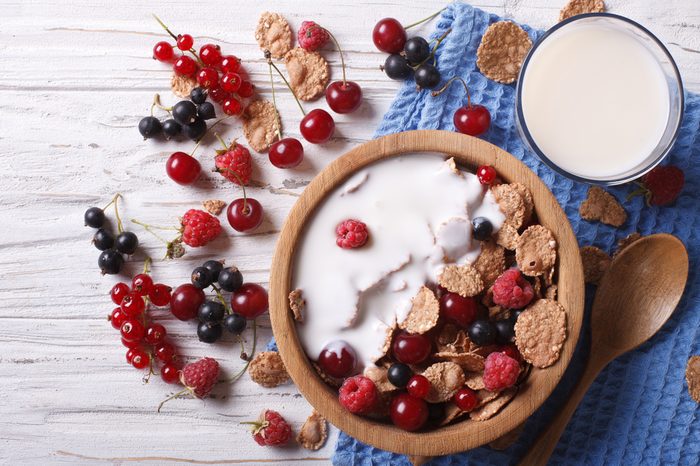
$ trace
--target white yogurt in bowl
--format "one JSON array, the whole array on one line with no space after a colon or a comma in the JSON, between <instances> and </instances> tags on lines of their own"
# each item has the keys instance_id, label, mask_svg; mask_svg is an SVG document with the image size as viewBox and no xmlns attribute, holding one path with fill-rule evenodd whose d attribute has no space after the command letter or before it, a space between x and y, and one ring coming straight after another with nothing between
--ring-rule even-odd
<instances>
[{"instance_id":1,"label":"white yogurt in bowl","mask_svg":"<svg viewBox=\"0 0 700 466\"><path fill-rule=\"evenodd\" d=\"M530 52L523 65L517 88L517 119L520 131L528 145L549 165L574 179L603 184L617 184L636 178L652 168L670 151L680 126L683 107L682 84L676 66L666 48L647 30L626 18L608 14L593 14L574 17L557 25L541 38Z\"/></svg>"},{"instance_id":2,"label":"white yogurt in bowl","mask_svg":"<svg viewBox=\"0 0 700 466\"><path fill-rule=\"evenodd\" d=\"M498 232L505 219L490 191L484 189L474 174L462 171L454 172L443 156L436 154L406 154L377 162L364 168L329 194L309 220L298 245L293 268L292 289L301 289L305 300L304 322L297 325L300 341L309 358L314 361L327 345L340 341L346 342L354 349L360 369L371 364L380 357L388 328L405 319L411 306L411 300L425 283L435 283L442 268L448 263L465 264L474 262L480 251L480 243L471 237L471 219L478 217L486 217ZM355 249L341 249L335 243L335 227L345 219L358 219L367 225L371 238L365 246Z\"/></svg>"}]
</instances>

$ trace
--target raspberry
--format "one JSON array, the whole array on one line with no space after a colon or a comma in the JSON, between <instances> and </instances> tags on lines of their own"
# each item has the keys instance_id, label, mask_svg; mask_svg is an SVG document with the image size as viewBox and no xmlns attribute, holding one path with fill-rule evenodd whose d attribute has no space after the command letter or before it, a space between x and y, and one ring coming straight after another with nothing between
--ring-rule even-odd
<instances>
[{"instance_id":1,"label":"raspberry","mask_svg":"<svg viewBox=\"0 0 700 466\"><path fill-rule=\"evenodd\" d=\"M194 209L190 209L183 215L181 223L183 228L182 233L182 241L186 244L192 247L201 247L208 243L218 236L222 231L220 223L218 219L205 211Z\"/></svg>"},{"instance_id":2,"label":"raspberry","mask_svg":"<svg viewBox=\"0 0 700 466\"><path fill-rule=\"evenodd\" d=\"M644 194L647 202L647 204L660 206L669 204L675 201L679 195L684 185L684 172L679 168L675 166L664 166L655 168L645 175L641 180L642 190L631 194Z\"/></svg>"},{"instance_id":3,"label":"raspberry","mask_svg":"<svg viewBox=\"0 0 700 466\"><path fill-rule=\"evenodd\" d=\"M218 150L215 160L216 171L225 178L239 185L247 185L250 181L252 170L252 159L249 150L245 147L234 142L227 150Z\"/></svg>"},{"instance_id":4,"label":"raspberry","mask_svg":"<svg viewBox=\"0 0 700 466\"><path fill-rule=\"evenodd\" d=\"M285 445L289 440L291 436L291 428L284 418L278 412L271 410L266 410L261 413L259 420L255 422L245 423L253 425L253 438L260 446L278 446Z\"/></svg>"},{"instance_id":5,"label":"raspberry","mask_svg":"<svg viewBox=\"0 0 700 466\"><path fill-rule=\"evenodd\" d=\"M314 51L324 46L329 41L329 34L327 30L316 23L312 21L303 21L298 33L298 42L301 47L309 51Z\"/></svg>"},{"instance_id":6,"label":"raspberry","mask_svg":"<svg viewBox=\"0 0 700 466\"><path fill-rule=\"evenodd\" d=\"M517 361L502 352L494 352L489 354L485 361L483 379L485 388L490 391L500 391L513 385L517 381L520 371L520 367Z\"/></svg>"},{"instance_id":7,"label":"raspberry","mask_svg":"<svg viewBox=\"0 0 700 466\"><path fill-rule=\"evenodd\" d=\"M369 412L374 408L378 401L379 397L378 391L373 381L365 376L358 375L345 380L339 391L339 402L349 411L356 414L361 414Z\"/></svg>"},{"instance_id":8,"label":"raspberry","mask_svg":"<svg viewBox=\"0 0 700 466\"><path fill-rule=\"evenodd\" d=\"M511 309L521 309L528 305L533 298L534 294L532 286L522 275L519 270L515 268L507 270L497 278L493 285L493 299L494 303Z\"/></svg>"},{"instance_id":9,"label":"raspberry","mask_svg":"<svg viewBox=\"0 0 700 466\"><path fill-rule=\"evenodd\" d=\"M202 398L208 395L218 378L219 372L219 365L217 361L208 357L206 357L195 362L185 365L181 373L180 379L182 384L197 397Z\"/></svg>"},{"instance_id":10,"label":"raspberry","mask_svg":"<svg viewBox=\"0 0 700 466\"><path fill-rule=\"evenodd\" d=\"M366 224L357 220L351 219L346 219L336 226L336 243L340 248L349 249L361 247L367 242L369 235Z\"/></svg>"}]
</instances>

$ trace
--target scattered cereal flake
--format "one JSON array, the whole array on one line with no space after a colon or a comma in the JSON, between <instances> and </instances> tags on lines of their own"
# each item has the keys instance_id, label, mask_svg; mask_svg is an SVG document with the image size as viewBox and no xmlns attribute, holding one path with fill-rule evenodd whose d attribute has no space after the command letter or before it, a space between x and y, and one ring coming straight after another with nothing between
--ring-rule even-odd
<instances>
[{"instance_id":1,"label":"scattered cereal flake","mask_svg":"<svg viewBox=\"0 0 700 466\"><path fill-rule=\"evenodd\" d=\"M534 277L533 286L534 297L535 299L539 299L543 297L544 295L544 291L545 287L543 278L540 276L536 277Z\"/></svg>"},{"instance_id":2,"label":"scattered cereal flake","mask_svg":"<svg viewBox=\"0 0 700 466\"><path fill-rule=\"evenodd\" d=\"M557 299L558 291L558 287L555 283L546 288L544 295L544 298L551 300L555 300Z\"/></svg>"},{"instance_id":3,"label":"scattered cereal flake","mask_svg":"<svg viewBox=\"0 0 700 466\"><path fill-rule=\"evenodd\" d=\"M445 406L445 415L439 425L444 426L461 417L466 413L460 409L457 405L452 402L448 402Z\"/></svg>"},{"instance_id":4,"label":"scattered cereal flake","mask_svg":"<svg viewBox=\"0 0 700 466\"><path fill-rule=\"evenodd\" d=\"M226 205L226 202L221 200L204 200L203 205L204 209L211 214L217 216L221 213Z\"/></svg>"},{"instance_id":5,"label":"scattered cereal flake","mask_svg":"<svg viewBox=\"0 0 700 466\"><path fill-rule=\"evenodd\" d=\"M438 277L438 283L449 291L456 293L464 297L472 297L478 295L484 288L484 284L478 271L470 265L467 264L463 265L446 265Z\"/></svg>"},{"instance_id":6,"label":"scattered cereal flake","mask_svg":"<svg viewBox=\"0 0 700 466\"><path fill-rule=\"evenodd\" d=\"M692 399L699 403L700 403L700 355L695 355L689 358L685 374L689 393Z\"/></svg>"},{"instance_id":7,"label":"scattered cereal flake","mask_svg":"<svg viewBox=\"0 0 700 466\"><path fill-rule=\"evenodd\" d=\"M488 444L490 448L500 451L508 448L515 443L524 430L525 424L524 422L518 426L514 429L510 431L498 438L494 440Z\"/></svg>"},{"instance_id":8,"label":"scattered cereal flake","mask_svg":"<svg viewBox=\"0 0 700 466\"><path fill-rule=\"evenodd\" d=\"M290 84L298 98L304 101L311 101L323 94L328 83L329 79L329 66L325 59L317 52L311 52L299 47L296 47L286 53L284 57L289 77Z\"/></svg>"},{"instance_id":9,"label":"scattered cereal flake","mask_svg":"<svg viewBox=\"0 0 700 466\"><path fill-rule=\"evenodd\" d=\"M368 365L363 372L364 376L372 380L380 393L393 392L399 389L388 381L388 371L387 367L379 367L375 365Z\"/></svg>"},{"instance_id":10,"label":"scattered cereal flake","mask_svg":"<svg viewBox=\"0 0 700 466\"><path fill-rule=\"evenodd\" d=\"M484 283L485 287L490 287L493 283L505 270L505 252L504 248L492 241L485 241L481 243L481 252L474 264L474 268L479 272Z\"/></svg>"},{"instance_id":11,"label":"scattered cereal flake","mask_svg":"<svg viewBox=\"0 0 700 466\"><path fill-rule=\"evenodd\" d=\"M477 52L477 65L482 74L488 78L501 83L508 84L515 82L524 59L532 45L532 41L524 30L514 23L509 21L502 21L491 24L483 36Z\"/></svg>"},{"instance_id":12,"label":"scattered cereal flake","mask_svg":"<svg viewBox=\"0 0 700 466\"><path fill-rule=\"evenodd\" d=\"M514 251L517 247L518 241L520 236L516 228L509 224L505 223L500 228L496 235L496 243L501 246L508 250ZM506 264L506 268L509 266Z\"/></svg>"},{"instance_id":13,"label":"scattered cereal flake","mask_svg":"<svg viewBox=\"0 0 700 466\"><path fill-rule=\"evenodd\" d=\"M579 211L581 218L590 221L599 221L612 226L619 227L624 224L627 218L627 213L614 196L597 186L592 186L588 191L587 197L580 206Z\"/></svg>"},{"instance_id":14,"label":"scattered cereal flake","mask_svg":"<svg viewBox=\"0 0 700 466\"><path fill-rule=\"evenodd\" d=\"M470 372L465 374L465 383L467 387L471 389L476 391L485 389L483 378L483 373Z\"/></svg>"},{"instance_id":15,"label":"scattered cereal flake","mask_svg":"<svg viewBox=\"0 0 700 466\"><path fill-rule=\"evenodd\" d=\"M557 256L556 250L557 246L556 240L550 230L541 225L533 225L526 229L520 237L518 243L516 250L516 260L519 268L524 275L531 276L545 275L554 266Z\"/></svg>"},{"instance_id":16,"label":"scattered cereal flake","mask_svg":"<svg viewBox=\"0 0 700 466\"><path fill-rule=\"evenodd\" d=\"M266 351L258 354L250 363L248 370L249 375L254 382L266 388L272 388L282 384L289 380L289 376L278 352L274 351Z\"/></svg>"},{"instance_id":17,"label":"scattered cereal flake","mask_svg":"<svg viewBox=\"0 0 700 466\"><path fill-rule=\"evenodd\" d=\"M583 266L585 283L598 284L610 265L611 259L608 254L599 248L592 246L583 246L580 250Z\"/></svg>"},{"instance_id":18,"label":"scattered cereal flake","mask_svg":"<svg viewBox=\"0 0 700 466\"><path fill-rule=\"evenodd\" d=\"M270 146L278 137L276 130L278 122L277 111L271 101L260 99L252 102L248 105L242 115L243 125L243 132L251 148L258 152L264 152L268 150Z\"/></svg>"},{"instance_id":19,"label":"scattered cereal flake","mask_svg":"<svg viewBox=\"0 0 700 466\"><path fill-rule=\"evenodd\" d=\"M617 244L617 250L613 254L613 258L620 254L623 250L636 241L642 238L642 234L635 232L630 234L624 238L620 239Z\"/></svg>"},{"instance_id":20,"label":"scattered cereal flake","mask_svg":"<svg viewBox=\"0 0 700 466\"><path fill-rule=\"evenodd\" d=\"M444 402L450 400L455 393L464 385L465 378L463 370L458 364L451 362L443 362L433 364L422 373L431 383L431 388L430 392L425 400L432 403Z\"/></svg>"},{"instance_id":21,"label":"scattered cereal flake","mask_svg":"<svg viewBox=\"0 0 700 466\"><path fill-rule=\"evenodd\" d=\"M534 212L534 200L531 191L524 185L520 183L515 182L510 184L520 195L523 200L524 206L525 208L523 224L527 224L531 219Z\"/></svg>"},{"instance_id":22,"label":"scattered cereal flake","mask_svg":"<svg viewBox=\"0 0 700 466\"><path fill-rule=\"evenodd\" d=\"M518 189L511 184L500 184L491 188L491 191L499 205L506 218L505 223L512 226L517 230L522 226L525 219L526 207L525 202Z\"/></svg>"},{"instance_id":23,"label":"scattered cereal flake","mask_svg":"<svg viewBox=\"0 0 700 466\"><path fill-rule=\"evenodd\" d=\"M462 352L464 353L450 352L439 352L434 354L435 359L452 362L458 364L464 371L473 372L481 372L484 368L484 357L474 353L470 353Z\"/></svg>"},{"instance_id":24,"label":"scattered cereal flake","mask_svg":"<svg viewBox=\"0 0 700 466\"><path fill-rule=\"evenodd\" d=\"M474 410L470 412L470 419L477 421L484 421L489 419L495 415L512 400L517 392L517 387L510 387L498 393L497 397L483 404Z\"/></svg>"},{"instance_id":25,"label":"scattered cereal flake","mask_svg":"<svg viewBox=\"0 0 700 466\"><path fill-rule=\"evenodd\" d=\"M293 314L295 320L300 323L304 321L303 314L305 307L305 301L303 297L301 289L294 289L288 296L290 308Z\"/></svg>"},{"instance_id":26,"label":"scattered cereal flake","mask_svg":"<svg viewBox=\"0 0 700 466\"><path fill-rule=\"evenodd\" d=\"M181 76L174 73L171 78L171 89L173 93L177 96L181 98L189 98L191 91L198 85L197 81L193 78L188 76Z\"/></svg>"},{"instance_id":27,"label":"scattered cereal flake","mask_svg":"<svg viewBox=\"0 0 700 466\"><path fill-rule=\"evenodd\" d=\"M470 353L481 356L485 358L491 353L500 349L500 346L496 345L479 346L474 344L470 349Z\"/></svg>"},{"instance_id":28,"label":"scattered cereal flake","mask_svg":"<svg viewBox=\"0 0 700 466\"><path fill-rule=\"evenodd\" d=\"M269 51L272 57L277 58L282 58L292 48L293 40L291 29L286 19L278 13L267 12L263 12L260 17L255 32L255 38L262 51Z\"/></svg>"},{"instance_id":29,"label":"scattered cereal flake","mask_svg":"<svg viewBox=\"0 0 700 466\"><path fill-rule=\"evenodd\" d=\"M479 401L479 406L482 406L491 401L495 400L499 395L499 391L492 391L484 389L476 390L476 395Z\"/></svg>"},{"instance_id":30,"label":"scattered cereal flake","mask_svg":"<svg viewBox=\"0 0 700 466\"><path fill-rule=\"evenodd\" d=\"M328 428L327 421L317 412L313 410L312 414L308 417L302 426L296 438L298 444L309 450L315 451L320 449L325 443L328 437Z\"/></svg>"},{"instance_id":31,"label":"scattered cereal flake","mask_svg":"<svg viewBox=\"0 0 700 466\"><path fill-rule=\"evenodd\" d=\"M382 347L380 349L380 355L375 360L375 362L383 357L388 354L392 341L394 332L397 326L395 315L391 325L386 328L386 333L385 340Z\"/></svg>"},{"instance_id":32,"label":"scattered cereal flake","mask_svg":"<svg viewBox=\"0 0 700 466\"><path fill-rule=\"evenodd\" d=\"M518 318L515 325L515 338L517 347L524 359L540 369L550 366L558 360L562 346L566 338L566 314L563 307L556 301L541 298L529 306Z\"/></svg>"},{"instance_id":33,"label":"scattered cereal flake","mask_svg":"<svg viewBox=\"0 0 700 466\"><path fill-rule=\"evenodd\" d=\"M417 295L412 300L412 306L405 320L398 327L411 333L424 334L433 328L437 323L439 316L439 303L432 290L424 286L422 286Z\"/></svg>"},{"instance_id":34,"label":"scattered cereal flake","mask_svg":"<svg viewBox=\"0 0 700 466\"><path fill-rule=\"evenodd\" d=\"M570 0L568 4L560 11L559 20L560 22L574 16L587 13L594 13L605 12L606 10L603 0Z\"/></svg>"},{"instance_id":35,"label":"scattered cereal flake","mask_svg":"<svg viewBox=\"0 0 700 466\"><path fill-rule=\"evenodd\" d=\"M327 384L333 387L338 388L342 385L342 381L332 377L324 372L322 368L315 362L312 362L312 365L321 379Z\"/></svg>"}]
</instances>

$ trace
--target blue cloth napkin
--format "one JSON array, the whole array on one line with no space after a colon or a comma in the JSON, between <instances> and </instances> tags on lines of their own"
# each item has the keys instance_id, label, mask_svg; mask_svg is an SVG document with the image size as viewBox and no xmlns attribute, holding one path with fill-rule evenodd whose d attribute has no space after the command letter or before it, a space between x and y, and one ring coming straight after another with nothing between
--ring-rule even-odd
<instances>
[{"instance_id":1,"label":"blue cloth napkin","mask_svg":"<svg viewBox=\"0 0 700 466\"><path fill-rule=\"evenodd\" d=\"M577 210L589 186L568 180L552 171L524 147L517 133L514 117L514 86L500 84L485 78L476 67L476 51L486 27L501 18L465 4L450 4L439 18L432 37L436 38L453 28L437 51L438 66L444 79L458 75L468 83L473 102L485 105L492 115L492 126L483 138L509 152L529 166L551 189L566 213L581 245L595 245L609 252L614 251L617 240L635 231L645 234L664 232L673 233L685 243L691 256L690 275L685 295L671 319L655 337L638 349L612 362L595 381L573 417L554 452L550 464L559 465L675 464L696 465L700 462L700 408L688 395L683 373L689 356L700 352L700 278L696 269L700 251L700 194L700 95L687 94L683 127L672 154L665 163L675 164L685 171L686 183L683 193L672 207L646 207L641 197L623 203L630 217L622 229L581 220ZM407 82L401 89L378 129L376 136L416 129L453 129L452 114L467 101L463 87L455 84L439 97L431 97L427 91L417 92L413 83ZM563 380L549 399L529 420L519 440L505 451L495 451L485 447L458 454L432 459L430 465L499 465L516 463L559 407L581 372L587 351L588 329L584 328L576 354ZM333 460L334 465L411 465L405 456L378 450L341 433ZM628 185L609 189L622 202L633 187ZM534 41L543 33L523 25ZM587 317L594 288L587 290Z\"/></svg>"}]
</instances>

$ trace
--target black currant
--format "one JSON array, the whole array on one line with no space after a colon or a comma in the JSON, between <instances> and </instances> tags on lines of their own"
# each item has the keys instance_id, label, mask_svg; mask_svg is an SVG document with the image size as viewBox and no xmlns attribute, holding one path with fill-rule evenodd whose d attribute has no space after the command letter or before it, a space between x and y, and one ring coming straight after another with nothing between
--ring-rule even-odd
<instances>
[{"instance_id":1,"label":"black currant","mask_svg":"<svg viewBox=\"0 0 700 466\"><path fill-rule=\"evenodd\" d=\"M472 323L468 329L468 335L471 341L480 346L485 346L493 344L495 341L498 333L494 324L487 320L477 320Z\"/></svg>"},{"instance_id":2,"label":"black currant","mask_svg":"<svg viewBox=\"0 0 700 466\"><path fill-rule=\"evenodd\" d=\"M216 116L215 108L213 104L209 102L204 102L198 106L198 111L197 113L200 118L204 120L214 119Z\"/></svg>"},{"instance_id":3,"label":"black currant","mask_svg":"<svg viewBox=\"0 0 700 466\"><path fill-rule=\"evenodd\" d=\"M389 368L387 373L387 377L390 383L398 388L404 388L407 384L409 380L413 375L412 371L408 365L401 363L393 363Z\"/></svg>"},{"instance_id":4,"label":"black currant","mask_svg":"<svg viewBox=\"0 0 700 466\"><path fill-rule=\"evenodd\" d=\"M197 109L194 103L188 100L184 100L175 104L172 108L172 116L176 121L182 125L188 125L194 122L197 113Z\"/></svg>"},{"instance_id":5,"label":"black currant","mask_svg":"<svg viewBox=\"0 0 700 466\"><path fill-rule=\"evenodd\" d=\"M494 324L497 331L497 337L496 339L499 344L506 344L511 343L514 336L514 327L516 319L515 317L511 317L513 318L502 320L496 321Z\"/></svg>"},{"instance_id":6,"label":"black currant","mask_svg":"<svg viewBox=\"0 0 700 466\"><path fill-rule=\"evenodd\" d=\"M413 74L413 70L406 59L402 56L397 54L393 54L388 56L384 64L383 69L386 75L390 78L396 80L404 80L408 78Z\"/></svg>"},{"instance_id":7,"label":"black currant","mask_svg":"<svg viewBox=\"0 0 700 466\"><path fill-rule=\"evenodd\" d=\"M441 76L439 70L433 65L428 63L424 63L417 68L415 72L415 81L418 86L424 89L435 89L439 85L441 80Z\"/></svg>"},{"instance_id":8,"label":"black currant","mask_svg":"<svg viewBox=\"0 0 700 466\"><path fill-rule=\"evenodd\" d=\"M224 317L225 311L225 307L221 302L212 300L208 300L203 303L199 307L197 316L200 322L216 323L220 323Z\"/></svg>"},{"instance_id":9,"label":"black currant","mask_svg":"<svg viewBox=\"0 0 700 466\"><path fill-rule=\"evenodd\" d=\"M206 343L214 343L222 336L223 330L221 325L216 323L207 323L203 322L198 325L197 330L197 334L200 341Z\"/></svg>"},{"instance_id":10,"label":"black currant","mask_svg":"<svg viewBox=\"0 0 700 466\"><path fill-rule=\"evenodd\" d=\"M193 123L183 126L183 132L184 136L193 141L197 141L203 137L206 132L207 128L206 124L204 120L198 117L196 117Z\"/></svg>"},{"instance_id":11,"label":"black currant","mask_svg":"<svg viewBox=\"0 0 700 466\"><path fill-rule=\"evenodd\" d=\"M445 403L428 403L428 422L434 425L438 425L445 417Z\"/></svg>"},{"instance_id":12,"label":"black currant","mask_svg":"<svg viewBox=\"0 0 700 466\"><path fill-rule=\"evenodd\" d=\"M196 104L201 104L206 101L207 97L207 90L201 87L195 87L190 93L190 99Z\"/></svg>"},{"instance_id":13,"label":"black currant","mask_svg":"<svg viewBox=\"0 0 700 466\"><path fill-rule=\"evenodd\" d=\"M139 242L136 234L132 232L128 231L124 231L119 233L116 239L116 249L120 252L124 254L130 255L135 252Z\"/></svg>"},{"instance_id":14,"label":"black currant","mask_svg":"<svg viewBox=\"0 0 700 466\"><path fill-rule=\"evenodd\" d=\"M482 241L488 240L491 236L493 232L493 226L487 218L483 217L477 217L472 220L472 230L473 238L477 240Z\"/></svg>"},{"instance_id":15,"label":"black currant","mask_svg":"<svg viewBox=\"0 0 700 466\"><path fill-rule=\"evenodd\" d=\"M210 270L204 267L198 267L193 270L191 277L191 281L193 285L197 288L202 289L209 287L214 281Z\"/></svg>"},{"instance_id":16,"label":"black currant","mask_svg":"<svg viewBox=\"0 0 700 466\"><path fill-rule=\"evenodd\" d=\"M235 267L229 267L221 270L219 274L218 281L220 287L224 290L230 292L234 292L242 285L243 281L243 277L240 271Z\"/></svg>"},{"instance_id":17,"label":"black currant","mask_svg":"<svg viewBox=\"0 0 700 466\"><path fill-rule=\"evenodd\" d=\"M180 134L182 130L182 126L178 122L173 119L169 119L164 121L162 126L165 137L168 140Z\"/></svg>"},{"instance_id":18,"label":"black currant","mask_svg":"<svg viewBox=\"0 0 700 466\"><path fill-rule=\"evenodd\" d=\"M412 37L405 42L404 49L406 59L413 64L418 64L423 62L429 57L431 52L429 44L423 37Z\"/></svg>"},{"instance_id":19,"label":"black currant","mask_svg":"<svg viewBox=\"0 0 700 466\"><path fill-rule=\"evenodd\" d=\"M512 318L517 321L517 320L519 317L524 311L524 309L518 309L512 311Z\"/></svg>"},{"instance_id":20,"label":"black currant","mask_svg":"<svg viewBox=\"0 0 700 466\"><path fill-rule=\"evenodd\" d=\"M157 136L161 133L162 129L161 122L157 118L152 116L148 116L141 119L138 125L138 128L141 135L146 139L152 138Z\"/></svg>"},{"instance_id":21,"label":"black currant","mask_svg":"<svg viewBox=\"0 0 700 466\"><path fill-rule=\"evenodd\" d=\"M213 283L214 282L218 281L219 274L223 268L223 264L221 261L213 260L209 260L203 264L204 269L208 269L211 274Z\"/></svg>"},{"instance_id":22,"label":"black currant","mask_svg":"<svg viewBox=\"0 0 700 466\"><path fill-rule=\"evenodd\" d=\"M85 211L84 215L84 219L85 225L94 228L101 228L105 221L105 215L103 210L97 207L91 207Z\"/></svg>"},{"instance_id":23,"label":"black currant","mask_svg":"<svg viewBox=\"0 0 700 466\"><path fill-rule=\"evenodd\" d=\"M242 333L245 329L247 325L247 320L242 316L238 314L235 313L226 315L223 321L223 324L227 331L233 334L238 334Z\"/></svg>"},{"instance_id":24,"label":"black currant","mask_svg":"<svg viewBox=\"0 0 700 466\"><path fill-rule=\"evenodd\" d=\"M124 259L121 253L114 249L108 249L101 253L98 259L98 266L103 274L115 274L119 273L124 262Z\"/></svg>"},{"instance_id":25,"label":"black currant","mask_svg":"<svg viewBox=\"0 0 700 466\"><path fill-rule=\"evenodd\" d=\"M97 249L103 251L112 248L114 244L114 238L112 234L104 229L100 227L96 232L93 238L93 243Z\"/></svg>"}]
</instances>

